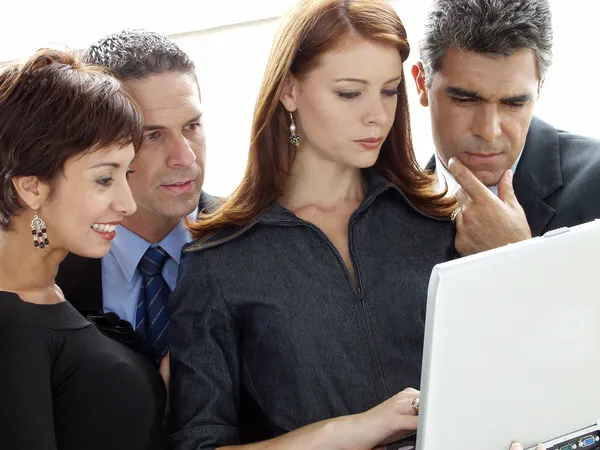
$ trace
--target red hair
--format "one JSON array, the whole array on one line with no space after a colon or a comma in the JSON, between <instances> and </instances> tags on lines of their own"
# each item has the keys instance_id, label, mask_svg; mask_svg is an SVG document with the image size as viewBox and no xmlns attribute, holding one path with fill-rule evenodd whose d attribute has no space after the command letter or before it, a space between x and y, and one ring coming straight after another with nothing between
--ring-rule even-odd
<instances>
[{"instance_id":1,"label":"red hair","mask_svg":"<svg viewBox=\"0 0 600 450\"><path fill-rule=\"evenodd\" d=\"M188 226L196 239L222 227L246 224L283 194L284 185L293 163L295 147L290 144L287 111L279 101L286 78L290 74L298 78L314 69L322 55L344 44L346 37L355 36L396 47L404 63L410 51L405 29L394 9L383 0L301 0L285 17L272 47L254 113L248 162L243 180L235 191L216 212L202 216ZM434 175L422 170L417 163L413 150L405 80L403 75L399 88L399 95L394 122L373 169L399 187L419 210L434 216L448 216L455 207L455 200L439 193Z\"/></svg>"}]
</instances>

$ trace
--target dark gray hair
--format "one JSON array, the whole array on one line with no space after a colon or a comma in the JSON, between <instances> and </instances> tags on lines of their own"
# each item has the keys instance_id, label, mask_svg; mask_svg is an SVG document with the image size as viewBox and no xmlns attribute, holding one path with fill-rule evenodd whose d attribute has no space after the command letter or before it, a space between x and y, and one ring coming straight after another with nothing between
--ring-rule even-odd
<instances>
[{"instance_id":1,"label":"dark gray hair","mask_svg":"<svg viewBox=\"0 0 600 450\"><path fill-rule=\"evenodd\" d=\"M142 79L152 75L156 75L174 71L185 73L189 73L195 77L195 65L188 55L183 51L170 39L157 33L139 29L125 30L115 34L108 35L89 47L82 58L84 62L101 65L109 69L121 80Z\"/></svg>"},{"instance_id":2,"label":"dark gray hair","mask_svg":"<svg viewBox=\"0 0 600 450\"><path fill-rule=\"evenodd\" d=\"M427 86L431 86L433 75L441 69L446 52L450 48L499 56L509 56L521 48L530 48L536 52L539 80L543 79L552 61L552 32L551 13L548 0L434 0L432 9L428 15L426 24L425 37L420 44L420 53L425 72Z\"/></svg>"}]
</instances>

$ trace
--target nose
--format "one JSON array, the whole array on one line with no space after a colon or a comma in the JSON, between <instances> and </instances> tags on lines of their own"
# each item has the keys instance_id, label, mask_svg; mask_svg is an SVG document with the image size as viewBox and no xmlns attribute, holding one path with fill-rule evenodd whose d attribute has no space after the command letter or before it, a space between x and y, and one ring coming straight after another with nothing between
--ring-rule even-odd
<instances>
[{"instance_id":1,"label":"nose","mask_svg":"<svg viewBox=\"0 0 600 450\"><path fill-rule=\"evenodd\" d=\"M497 138L502 134L501 123L501 116L496 105L490 104L483 104L475 113L473 121L473 127L472 131L474 135L486 141L490 142Z\"/></svg>"},{"instance_id":2,"label":"nose","mask_svg":"<svg viewBox=\"0 0 600 450\"><path fill-rule=\"evenodd\" d=\"M366 117L367 123L370 125L383 125L387 123L388 117L388 112L384 103L380 95L376 95L378 96L374 96L370 102Z\"/></svg>"},{"instance_id":3,"label":"nose","mask_svg":"<svg viewBox=\"0 0 600 450\"><path fill-rule=\"evenodd\" d=\"M192 148L188 139L182 134L177 134L169 144L166 165L171 168L189 168L196 160L196 155Z\"/></svg>"},{"instance_id":4,"label":"nose","mask_svg":"<svg viewBox=\"0 0 600 450\"><path fill-rule=\"evenodd\" d=\"M137 206L133 197L131 190L127 181L122 182L124 183L120 183L120 189L115 191L115 199L113 203L114 210L125 216L133 215L137 210Z\"/></svg>"}]
</instances>

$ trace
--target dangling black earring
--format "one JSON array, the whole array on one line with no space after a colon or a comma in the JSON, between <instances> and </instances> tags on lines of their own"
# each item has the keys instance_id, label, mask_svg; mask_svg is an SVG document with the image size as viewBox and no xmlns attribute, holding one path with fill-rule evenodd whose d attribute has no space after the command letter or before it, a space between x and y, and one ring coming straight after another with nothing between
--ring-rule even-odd
<instances>
[{"instance_id":1,"label":"dangling black earring","mask_svg":"<svg viewBox=\"0 0 600 450\"><path fill-rule=\"evenodd\" d=\"M43 249L49 245L49 241L47 237L47 233L46 226L43 220L39 216L38 218L37 212L34 212L34 217L31 224L34 246Z\"/></svg>"}]
</instances>

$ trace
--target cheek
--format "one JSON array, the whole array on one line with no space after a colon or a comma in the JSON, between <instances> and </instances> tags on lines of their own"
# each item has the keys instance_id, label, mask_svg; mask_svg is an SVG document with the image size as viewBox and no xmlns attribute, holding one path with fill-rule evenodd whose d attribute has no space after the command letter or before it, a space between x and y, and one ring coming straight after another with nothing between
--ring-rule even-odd
<instances>
[{"instance_id":1,"label":"cheek","mask_svg":"<svg viewBox=\"0 0 600 450\"><path fill-rule=\"evenodd\" d=\"M206 142L204 134L196 137L192 144L192 149L196 157L196 162L203 167L204 167L206 159Z\"/></svg>"},{"instance_id":2,"label":"cheek","mask_svg":"<svg viewBox=\"0 0 600 450\"><path fill-rule=\"evenodd\" d=\"M531 120L531 114L524 113L511 119L508 124L508 128L507 133L511 142L515 145L521 147L524 145Z\"/></svg>"},{"instance_id":3,"label":"cheek","mask_svg":"<svg viewBox=\"0 0 600 450\"><path fill-rule=\"evenodd\" d=\"M160 170L163 159L159 152L159 149L155 149L156 151L152 152L150 148L145 150L141 150L135 158L131 165L132 170L136 172L130 175L129 179L129 183L132 188L137 187L147 186L150 180L152 180Z\"/></svg>"},{"instance_id":4,"label":"cheek","mask_svg":"<svg viewBox=\"0 0 600 450\"><path fill-rule=\"evenodd\" d=\"M55 201L51 204L46 218L42 217L47 223L49 234L60 232L67 236L81 234L83 229L82 225L89 226L91 217L90 210L98 208L99 199L88 189L83 189L75 189L65 196L55 197Z\"/></svg>"},{"instance_id":5,"label":"cheek","mask_svg":"<svg viewBox=\"0 0 600 450\"><path fill-rule=\"evenodd\" d=\"M345 127L347 119L350 113L337 105L332 100L328 103L323 101L312 101L302 105L303 117L302 125L303 131L308 139L317 143L331 142L337 140Z\"/></svg>"}]
</instances>

